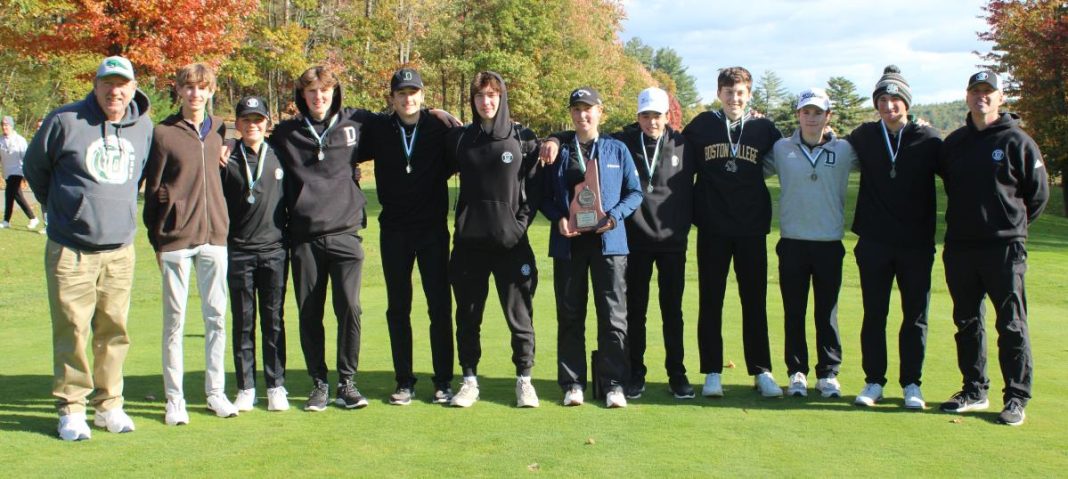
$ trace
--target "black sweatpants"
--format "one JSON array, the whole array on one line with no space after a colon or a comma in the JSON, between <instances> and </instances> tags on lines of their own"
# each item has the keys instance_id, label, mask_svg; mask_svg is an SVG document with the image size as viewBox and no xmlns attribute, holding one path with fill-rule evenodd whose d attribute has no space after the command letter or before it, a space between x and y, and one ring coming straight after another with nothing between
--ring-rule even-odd
<instances>
[{"instance_id":1,"label":"black sweatpants","mask_svg":"<svg viewBox=\"0 0 1068 479\"><path fill-rule=\"evenodd\" d=\"M842 268L845 251L841 241L810 241L782 238L776 248L779 259L780 287L784 309L785 349L785 362L788 374L792 375L797 372L809 373L808 355L805 324L810 284L814 295L814 322L816 331L817 353L816 378L837 377L841 363L842 351L837 322L837 302L842 280Z\"/></svg>"},{"instance_id":2,"label":"black sweatpants","mask_svg":"<svg viewBox=\"0 0 1068 479\"><path fill-rule=\"evenodd\" d=\"M894 246L861 237L855 247L854 252L859 271L864 310L861 338L862 361L866 383L874 383L885 387L887 366L886 329L890 305L891 289L896 278L901 300L902 321L898 336L898 346L900 361L899 383L902 387L912 384L920 385L925 352L932 269L934 254L934 246L918 247Z\"/></svg>"},{"instance_id":3,"label":"black sweatpants","mask_svg":"<svg viewBox=\"0 0 1068 479\"><path fill-rule=\"evenodd\" d=\"M20 175L11 175L6 178L5 189L5 204L4 221L10 222L13 212L13 207L16 202L29 219L34 219L35 217L33 210L25 198L22 191L22 185L24 177Z\"/></svg>"},{"instance_id":4,"label":"black sweatpants","mask_svg":"<svg viewBox=\"0 0 1068 479\"><path fill-rule=\"evenodd\" d=\"M628 368L626 354L627 332L625 274L627 263L627 255L606 256L601 253L601 238L597 235L587 234L571 240L570 259L554 258L554 281L558 326L558 383L565 391L575 384L581 385L585 390L587 383L587 361L585 327L590 279L592 283L597 320L597 341L601 364L598 365L601 383L607 387L624 386Z\"/></svg>"},{"instance_id":5,"label":"black sweatpants","mask_svg":"<svg viewBox=\"0 0 1068 479\"><path fill-rule=\"evenodd\" d=\"M986 395L990 382L986 372L987 355L984 318L985 310L984 298L988 295L995 307L998 336L999 361L1005 385L1003 392L1004 399L1018 398L1026 403L1031 397L1033 366L1027 321L1027 311L1024 278L1027 267L1027 250L1022 242L1015 242L1005 245L968 248L947 244L943 253L947 285L953 301L953 318L957 328L956 338L958 365L963 377L963 390Z\"/></svg>"},{"instance_id":6,"label":"black sweatpants","mask_svg":"<svg viewBox=\"0 0 1068 479\"><path fill-rule=\"evenodd\" d=\"M511 336L512 361L517 375L529 376L534 363L535 341L532 300L538 283L538 273L533 252L525 238L518 244L508 250L488 250L471 248L460 245L455 245L450 262L450 276L456 303L456 338L461 369L465 376L475 376L481 356L480 332L488 293L488 276L493 275L499 299Z\"/></svg>"},{"instance_id":7,"label":"black sweatpants","mask_svg":"<svg viewBox=\"0 0 1068 479\"><path fill-rule=\"evenodd\" d=\"M772 370L769 343L766 299L767 295L767 258L766 235L734 237L726 237L703 233L698 229L698 262L699 296L698 338L701 372L705 374L712 373L722 373L723 361L722 316L725 292L732 258L742 307L742 327L744 355L748 374L755 375Z\"/></svg>"},{"instance_id":8,"label":"black sweatpants","mask_svg":"<svg viewBox=\"0 0 1068 479\"><path fill-rule=\"evenodd\" d=\"M416 381L413 370L413 337L411 319L413 265L418 264L422 287L428 307L429 331L435 385L448 385L453 379L454 350L451 312L452 308L448 276L449 231L443 226L421 231L401 231L382 228L380 235L380 244L383 272L387 295L387 309L386 316L396 382L398 386L413 387Z\"/></svg>"},{"instance_id":9,"label":"black sweatpants","mask_svg":"<svg viewBox=\"0 0 1068 479\"><path fill-rule=\"evenodd\" d=\"M309 374L312 378L327 382L328 369L325 360L325 336L323 320L328 279L330 283L334 313L337 319L337 368L340 381L350 380L356 375L359 357L361 325L360 293L364 255L360 237L353 232L315 238L309 241L294 244L291 251L294 289L298 304L301 345Z\"/></svg>"},{"instance_id":10,"label":"black sweatpants","mask_svg":"<svg viewBox=\"0 0 1068 479\"><path fill-rule=\"evenodd\" d=\"M658 271L657 277L665 354L664 366L669 378L685 378L686 370L683 362L684 356L682 299L684 294L686 251L672 252L641 252L632 250L628 256L626 270L627 328L631 385L644 383L648 368L644 361L647 343L647 315L650 292L650 285L654 263Z\"/></svg>"},{"instance_id":11,"label":"black sweatpants","mask_svg":"<svg viewBox=\"0 0 1068 479\"><path fill-rule=\"evenodd\" d=\"M228 251L228 282L232 319L232 345L238 389L255 389L256 349L255 336L257 305L260 319L261 341L264 377L267 389L284 386L286 359L286 344L284 322L284 302L288 270L288 252L283 248L262 252L250 252L231 247Z\"/></svg>"}]
</instances>

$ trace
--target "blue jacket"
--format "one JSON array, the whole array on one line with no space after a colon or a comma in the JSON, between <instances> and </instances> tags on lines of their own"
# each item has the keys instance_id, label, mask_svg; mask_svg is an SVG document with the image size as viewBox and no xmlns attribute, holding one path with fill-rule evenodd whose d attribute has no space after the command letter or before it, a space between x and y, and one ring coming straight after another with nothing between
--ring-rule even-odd
<instances>
[{"instance_id":1,"label":"blue jacket","mask_svg":"<svg viewBox=\"0 0 1068 479\"><path fill-rule=\"evenodd\" d=\"M602 234L602 255L625 255L629 253L624 220L638 208L643 199L638 174L631 156L624 143L606 136L600 136L597 141L597 145L601 200L604 211L615 220L616 227ZM566 169L574 154L575 143L562 145L556 162L547 169L545 177L546 192L539 209L551 221L549 251L551 257L565 259L570 258L570 240L559 233L557 224L560 219L569 215L571 192L566 180Z\"/></svg>"}]
</instances>

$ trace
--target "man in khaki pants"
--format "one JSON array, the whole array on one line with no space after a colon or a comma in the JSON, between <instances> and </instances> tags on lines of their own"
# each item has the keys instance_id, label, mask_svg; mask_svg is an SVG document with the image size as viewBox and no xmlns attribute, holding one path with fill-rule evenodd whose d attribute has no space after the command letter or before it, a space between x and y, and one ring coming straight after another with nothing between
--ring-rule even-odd
<instances>
[{"instance_id":1,"label":"man in khaki pants","mask_svg":"<svg viewBox=\"0 0 1068 479\"><path fill-rule=\"evenodd\" d=\"M138 184L147 156L152 132L148 99L137 87L131 62L123 57L108 57L99 65L91 93L86 98L51 112L35 135L24 157L24 175L37 199L48 214L45 266L53 330L54 366L53 392L60 417L58 432L62 440L89 440L91 432L86 421L86 399L93 392L94 424L115 433L134 431L133 421L122 411L122 369L129 345L126 327L134 267L134 235ZM91 334L94 360L91 370L86 350Z\"/></svg>"}]
</instances>

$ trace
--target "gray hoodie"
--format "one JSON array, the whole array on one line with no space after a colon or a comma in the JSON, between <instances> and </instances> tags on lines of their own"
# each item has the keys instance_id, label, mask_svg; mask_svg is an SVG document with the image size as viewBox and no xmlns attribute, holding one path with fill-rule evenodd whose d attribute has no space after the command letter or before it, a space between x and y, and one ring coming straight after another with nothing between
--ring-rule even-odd
<instances>
[{"instance_id":1,"label":"gray hoodie","mask_svg":"<svg viewBox=\"0 0 1068 479\"><path fill-rule=\"evenodd\" d=\"M802 145L799 128L792 137L779 139L773 147L772 153L765 161L765 176L778 175L781 187L779 211L780 219L780 233L782 238L815 241L838 241L844 237L844 207L850 172L859 168L859 163L855 151L847 141L835 138L832 133L825 143L809 151L808 147ZM815 160L815 165L809 157Z\"/></svg>"},{"instance_id":2,"label":"gray hoodie","mask_svg":"<svg viewBox=\"0 0 1068 479\"><path fill-rule=\"evenodd\" d=\"M50 240L74 249L96 251L116 249L132 243L135 230L139 181L148 155L152 134L152 123L147 114L149 103L147 96L137 90L123 119L116 123L108 123L92 92L83 100L60 107L48 115L29 146L24 159L24 176L39 202L46 208L48 222L47 233Z\"/></svg>"}]
</instances>

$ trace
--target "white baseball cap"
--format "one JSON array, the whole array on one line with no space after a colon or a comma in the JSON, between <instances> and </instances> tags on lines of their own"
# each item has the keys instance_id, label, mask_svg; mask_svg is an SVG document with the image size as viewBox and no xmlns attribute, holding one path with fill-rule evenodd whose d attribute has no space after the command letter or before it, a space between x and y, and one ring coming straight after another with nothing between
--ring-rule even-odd
<instances>
[{"instance_id":1,"label":"white baseball cap","mask_svg":"<svg viewBox=\"0 0 1068 479\"><path fill-rule=\"evenodd\" d=\"M643 90L639 93L638 100L638 113L652 111L664 114L669 110L669 100L667 92L659 88L651 87Z\"/></svg>"},{"instance_id":2,"label":"white baseball cap","mask_svg":"<svg viewBox=\"0 0 1068 479\"><path fill-rule=\"evenodd\" d=\"M129 60L120 56L112 56L104 59L99 66L96 74L96 78L101 78L112 75L116 75L121 76L129 80L135 80L133 66Z\"/></svg>"},{"instance_id":3,"label":"white baseball cap","mask_svg":"<svg viewBox=\"0 0 1068 479\"><path fill-rule=\"evenodd\" d=\"M812 105L817 107L824 111L827 111L831 109L831 101L825 90L821 88L809 88L800 93L796 109L799 110L806 106Z\"/></svg>"}]
</instances>

